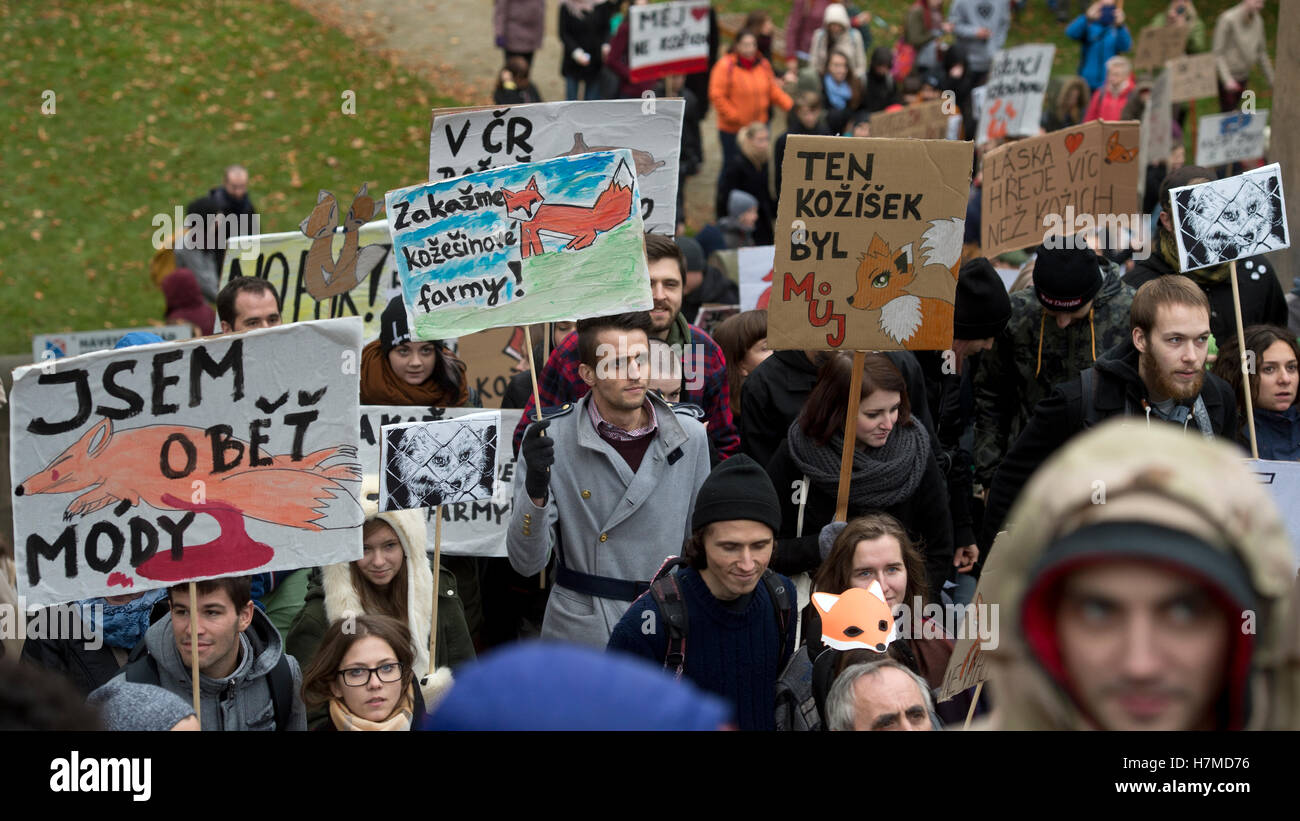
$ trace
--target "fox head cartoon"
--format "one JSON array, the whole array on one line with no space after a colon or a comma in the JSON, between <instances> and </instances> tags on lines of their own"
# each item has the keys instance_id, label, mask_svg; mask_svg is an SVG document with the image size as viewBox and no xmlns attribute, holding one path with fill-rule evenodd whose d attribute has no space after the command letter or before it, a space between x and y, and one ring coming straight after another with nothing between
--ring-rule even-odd
<instances>
[{"instance_id":1,"label":"fox head cartoon","mask_svg":"<svg viewBox=\"0 0 1300 821\"><path fill-rule=\"evenodd\" d=\"M104 419L90 428L77 442L71 445L44 469L26 478L15 489L15 495L19 496L43 493L64 493L82 490L103 481L106 474L103 467L97 467L91 462L104 453L113 436L111 419Z\"/></svg>"},{"instance_id":2,"label":"fox head cartoon","mask_svg":"<svg viewBox=\"0 0 1300 821\"><path fill-rule=\"evenodd\" d=\"M873 238L866 252L859 257L860 263L856 273L858 290L846 300L850 306L863 310L878 309L895 298L904 294L905 290L915 279L916 273L913 263L913 252L911 242L895 252L891 252L889 244L877 234Z\"/></svg>"},{"instance_id":3,"label":"fox head cartoon","mask_svg":"<svg viewBox=\"0 0 1300 821\"><path fill-rule=\"evenodd\" d=\"M529 181L524 190L516 192L503 187L502 190L507 217L523 221L531 220L535 215L537 207L544 202L544 197L539 193L535 175Z\"/></svg>"},{"instance_id":4,"label":"fox head cartoon","mask_svg":"<svg viewBox=\"0 0 1300 821\"><path fill-rule=\"evenodd\" d=\"M332 193L321 189L318 194L317 204L309 216L300 223L300 229L304 235L312 239L317 239L332 234L337 226L337 203Z\"/></svg>"},{"instance_id":5,"label":"fox head cartoon","mask_svg":"<svg viewBox=\"0 0 1300 821\"><path fill-rule=\"evenodd\" d=\"M811 598L822 620L822 641L826 646L843 651L865 649L883 654L897 636L893 616L878 581L873 581L868 589L852 588L839 595L820 592L813 593Z\"/></svg>"}]
</instances>

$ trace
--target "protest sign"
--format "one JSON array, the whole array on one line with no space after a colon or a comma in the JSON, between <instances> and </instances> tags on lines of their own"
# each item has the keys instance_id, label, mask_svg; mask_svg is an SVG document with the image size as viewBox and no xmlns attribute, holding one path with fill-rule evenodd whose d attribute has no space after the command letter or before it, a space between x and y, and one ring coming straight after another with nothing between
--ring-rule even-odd
<instances>
[{"instance_id":1,"label":"protest sign","mask_svg":"<svg viewBox=\"0 0 1300 821\"><path fill-rule=\"evenodd\" d=\"M620 149L497 168L463 177L388 191L387 206L398 269L413 336L422 340L464 335L490 327L579 319L650 308L652 304L631 152Z\"/></svg>"},{"instance_id":2,"label":"protest sign","mask_svg":"<svg viewBox=\"0 0 1300 821\"><path fill-rule=\"evenodd\" d=\"M1261 483L1267 487L1286 528L1293 554L1293 569L1300 570L1300 505L1295 505L1295 500L1300 497L1300 462L1289 462L1265 460L1248 460L1247 465L1258 477Z\"/></svg>"},{"instance_id":3,"label":"protest sign","mask_svg":"<svg viewBox=\"0 0 1300 821\"><path fill-rule=\"evenodd\" d=\"M359 229L376 217L375 201L368 194L368 184L361 184L340 224L339 205L332 192L323 190L318 193L317 204L300 225L300 230L311 242L304 268L304 284L313 299L322 301L356 289L383 260L389 251L384 246L376 244L360 245ZM338 255L334 254L335 235L341 232L344 238Z\"/></svg>"},{"instance_id":4,"label":"protest sign","mask_svg":"<svg viewBox=\"0 0 1300 821\"><path fill-rule=\"evenodd\" d=\"M710 3L706 0L681 0L681 1L628 6L629 33L629 71L631 83L641 83L676 74L690 74L709 70Z\"/></svg>"},{"instance_id":5,"label":"protest sign","mask_svg":"<svg viewBox=\"0 0 1300 821\"><path fill-rule=\"evenodd\" d=\"M1004 571L1000 566L1007 551L998 549L999 543L1004 542L1007 535L1005 531L997 536L979 578L975 594L970 604L961 609L963 615L960 631L936 698L937 702L944 702L988 679L987 655L984 649L995 650L999 642L997 610L1002 603L986 601L982 591L995 589L997 576ZM989 641L996 642L990 646L985 645ZM980 624L982 618L989 623Z\"/></svg>"},{"instance_id":6,"label":"protest sign","mask_svg":"<svg viewBox=\"0 0 1300 821\"><path fill-rule=\"evenodd\" d=\"M1195 185L1171 189L1172 218L1179 257L1180 269L1185 272L1289 247L1289 232L1279 165L1275 163L1240 175Z\"/></svg>"},{"instance_id":7,"label":"protest sign","mask_svg":"<svg viewBox=\"0 0 1300 821\"><path fill-rule=\"evenodd\" d=\"M500 426L500 412L485 412L444 420L398 423L384 426L381 433L383 470L380 475L380 510L416 509L492 498L496 480L496 455Z\"/></svg>"},{"instance_id":8,"label":"protest sign","mask_svg":"<svg viewBox=\"0 0 1300 821\"><path fill-rule=\"evenodd\" d=\"M83 354L112 348L128 333L150 333L158 335L165 341L178 341L193 338L193 328L188 323L171 325L118 329L41 334L33 336L33 361L38 362Z\"/></svg>"},{"instance_id":9,"label":"protest sign","mask_svg":"<svg viewBox=\"0 0 1300 821\"><path fill-rule=\"evenodd\" d=\"M992 62L977 130L977 142L981 145L990 140L1013 136L1030 136L1038 134L1042 112L1042 104L1049 80L1055 49L1053 44L1029 44L999 51ZM875 135L875 121L873 116L872 127Z\"/></svg>"},{"instance_id":10,"label":"protest sign","mask_svg":"<svg viewBox=\"0 0 1300 821\"><path fill-rule=\"evenodd\" d=\"M1170 98L1170 75L1166 72L1159 75L1152 84L1140 131L1139 161L1138 165L1139 169L1146 169L1149 165L1167 161L1172 150L1172 102ZM1140 197L1145 191L1146 173L1138 173L1138 192Z\"/></svg>"},{"instance_id":11,"label":"protest sign","mask_svg":"<svg viewBox=\"0 0 1300 821\"><path fill-rule=\"evenodd\" d=\"M684 102L680 99L626 100L542 103L504 108L435 109L432 120L428 180L443 180L497 167L625 147L633 152L640 193L640 215L648 230L672 236L675 232L679 158Z\"/></svg>"},{"instance_id":12,"label":"protest sign","mask_svg":"<svg viewBox=\"0 0 1300 821\"><path fill-rule=\"evenodd\" d=\"M1197 139L1195 164L1208 168L1261 157L1265 154L1267 147L1269 109L1260 109L1249 113L1238 111L1200 117Z\"/></svg>"},{"instance_id":13,"label":"protest sign","mask_svg":"<svg viewBox=\"0 0 1300 821\"><path fill-rule=\"evenodd\" d=\"M949 118L945 111L945 100L934 100L929 102L921 103L894 111L881 111L871 115L870 126L872 137L887 138L946 139L949 126Z\"/></svg>"},{"instance_id":14,"label":"protest sign","mask_svg":"<svg viewBox=\"0 0 1300 821\"><path fill-rule=\"evenodd\" d=\"M457 341L456 350L458 357L467 363L472 363L467 374L483 408L499 408L511 380L521 363L526 367L528 360L524 329L518 326L506 326L486 330L463 336ZM534 332L534 340L542 339L540 334L546 332L544 326L539 326ZM536 367L541 368L545 362L538 362Z\"/></svg>"},{"instance_id":15,"label":"protest sign","mask_svg":"<svg viewBox=\"0 0 1300 821\"><path fill-rule=\"evenodd\" d=\"M981 251L987 258L1006 251L1039 245L1047 234L1070 235L1116 221L1119 216L1130 222L1139 221L1137 195L1139 126L1137 122L1093 122L1000 146L984 156L982 184Z\"/></svg>"},{"instance_id":16,"label":"protest sign","mask_svg":"<svg viewBox=\"0 0 1300 821\"><path fill-rule=\"evenodd\" d=\"M768 344L771 349L942 350L951 347L954 298L969 187L973 145L966 142L791 135L788 140L783 169L786 190L780 202L774 259L773 289L769 305Z\"/></svg>"},{"instance_id":17,"label":"protest sign","mask_svg":"<svg viewBox=\"0 0 1300 821\"><path fill-rule=\"evenodd\" d=\"M351 318L294 324L233 335L99 352L16 370L11 413L11 475L15 477L14 526L20 590L34 606L136 592L187 581L356 560L361 555L357 418L358 351L361 343L361 320Z\"/></svg>"},{"instance_id":18,"label":"protest sign","mask_svg":"<svg viewBox=\"0 0 1300 821\"><path fill-rule=\"evenodd\" d=\"M740 309L744 311L768 307L772 283L775 246L758 246L736 249L739 278Z\"/></svg>"},{"instance_id":19,"label":"protest sign","mask_svg":"<svg viewBox=\"0 0 1300 821\"><path fill-rule=\"evenodd\" d=\"M1172 102L1177 103L1217 96L1218 91L1216 62L1213 53L1208 53L1181 57L1170 60L1166 63L1166 72L1170 77Z\"/></svg>"},{"instance_id":20,"label":"protest sign","mask_svg":"<svg viewBox=\"0 0 1300 821\"><path fill-rule=\"evenodd\" d=\"M492 499L442 505L442 531L441 546L443 554L494 557L506 557L506 536L512 507L515 458L510 447L502 447L496 451L496 488ZM358 456L364 473L378 476L380 469L381 450L380 439L383 426L403 422L426 421L457 418L481 412L474 408L435 408L391 406L361 406L361 445ZM501 410L501 429L509 431L514 429L522 415L521 410ZM435 548L434 508L428 508L425 514L429 522L426 550L431 556Z\"/></svg>"},{"instance_id":21,"label":"protest sign","mask_svg":"<svg viewBox=\"0 0 1300 821\"><path fill-rule=\"evenodd\" d=\"M367 223L349 234L335 233L326 249L323 240L313 240L300 231L231 238L228 243L232 251L226 254L220 279L221 287L237 276L259 277L267 280L275 289L279 298L284 322L359 316L364 322L363 342L378 338L382 312L391 298L399 292L387 223L384 219ZM308 261L326 251L337 259L346 244L357 244L358 251L369 263L369 270L357 269L358 284L350 290L321 300L315 299L310 293ZM239 259L237 252L246 245L258 249L258 256L251 262ZM382 248L385 253L367 250L371 246Z\"/></svg>"},{"instance_id":22,"label":"protest sign","mask_svg":"<svg viewBox=\"0 0 1300 821\"><path fill-rule=\"evenodd\" d=\"M1164 67L1167 61L1180 57L1185 54L1188 31L1187 27L1182 25L1164 25L1156 27L1148 27L1141 30L1134 54L1134 71L1157 71Z\"/></svg>"}]
</instances>

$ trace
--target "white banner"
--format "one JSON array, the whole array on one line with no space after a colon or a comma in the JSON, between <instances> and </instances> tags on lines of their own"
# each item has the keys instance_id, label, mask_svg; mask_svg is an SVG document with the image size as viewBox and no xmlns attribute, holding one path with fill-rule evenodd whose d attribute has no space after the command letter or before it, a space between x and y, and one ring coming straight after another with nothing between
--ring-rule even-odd
<instances>
[{"instance_id":1,"label":"white banner","mask_svg":"<svg viewBox=\"0 0 1300 821\"><path fill-rule=\"evenodd\" d=\"M193 338L192 328L188 323L164 326L41 334L33 336L33 361L38 363L47 360L75 356L97 351L111 349L127 334L135 332L153 333L167 341L179 341Z\"/></svg>"},{"instance_id":2,"label":"white banner","mask_svg":"<svg viewBox=\"0 0 1300 821\"><path fill-rule=\"evenodd\" d=\"M999 51L994 57L985 90L977 133L977 143L981 145L992 139L1019 136L1034 136L1039 133L1043 99L1050 75L1056 46L1049 44L1029 44Z\"/></svg>"},{"instance_id":3,"label":"white banner","mask_svg":"<svg viewBox=\"0 0 1300 821\"><path fill-rule=\"evenodd\" d=\"M1199 117L1195 165L1209 168L1230 163L1263 157L1268 148L1268 109L1260 109L1252 113L1235 112Z\"/></svg>"}]
</instances>

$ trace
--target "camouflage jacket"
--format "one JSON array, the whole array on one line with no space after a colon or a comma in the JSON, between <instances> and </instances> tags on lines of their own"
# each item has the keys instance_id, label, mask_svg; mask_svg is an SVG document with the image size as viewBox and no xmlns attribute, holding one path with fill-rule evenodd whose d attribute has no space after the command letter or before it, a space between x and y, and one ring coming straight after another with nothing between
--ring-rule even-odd
<instances>
[{"instance_id":1,"label":"camouflage jacket","mask_svg":"<svg viewBox=\"0 0 1300 821\"><path fill-rule=\"evenodd\" d=\"M1011 293L1012 316L991 350L982 354L974 378L975 412L974 445L975 480L988 487L1000 462L1026 423L1036 404L1050 393L1054 385L1071 380L1103 354L1130 336L1129 314L1134 290L1120 280L1124 271L1115 263L1105 263L1103 285L1094 300L1092 321L1076 321L1062 330L1044 311L1033 286ZM1041 367L1039 354L1041 335Z\"/></svg>"}]
</instances>

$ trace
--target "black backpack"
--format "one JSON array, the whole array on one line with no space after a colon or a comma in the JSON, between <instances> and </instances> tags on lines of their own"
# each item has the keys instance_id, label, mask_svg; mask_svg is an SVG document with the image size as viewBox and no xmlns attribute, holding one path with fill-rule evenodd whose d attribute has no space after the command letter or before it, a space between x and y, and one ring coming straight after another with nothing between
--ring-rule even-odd
<instances>
[{"instance_id":1,"label":"black backpack","mask_svg":"<svg viewBox=\"0 0 1300 821\"><path fill-rule=\"evenodd\" d=\"M649 591L668 627L668 646L663 668L673 672L676 679L680 679L684 669L687 633L689 627L687 608L677 579L671 570L688 565L682 557L670 557L656 573L650 584ZM790 592L770 568L765 570L761 578L775 607L780 645L778 658L785 655L787 629L791 619L793 607Z\"/></svg>"}]
</instances>

